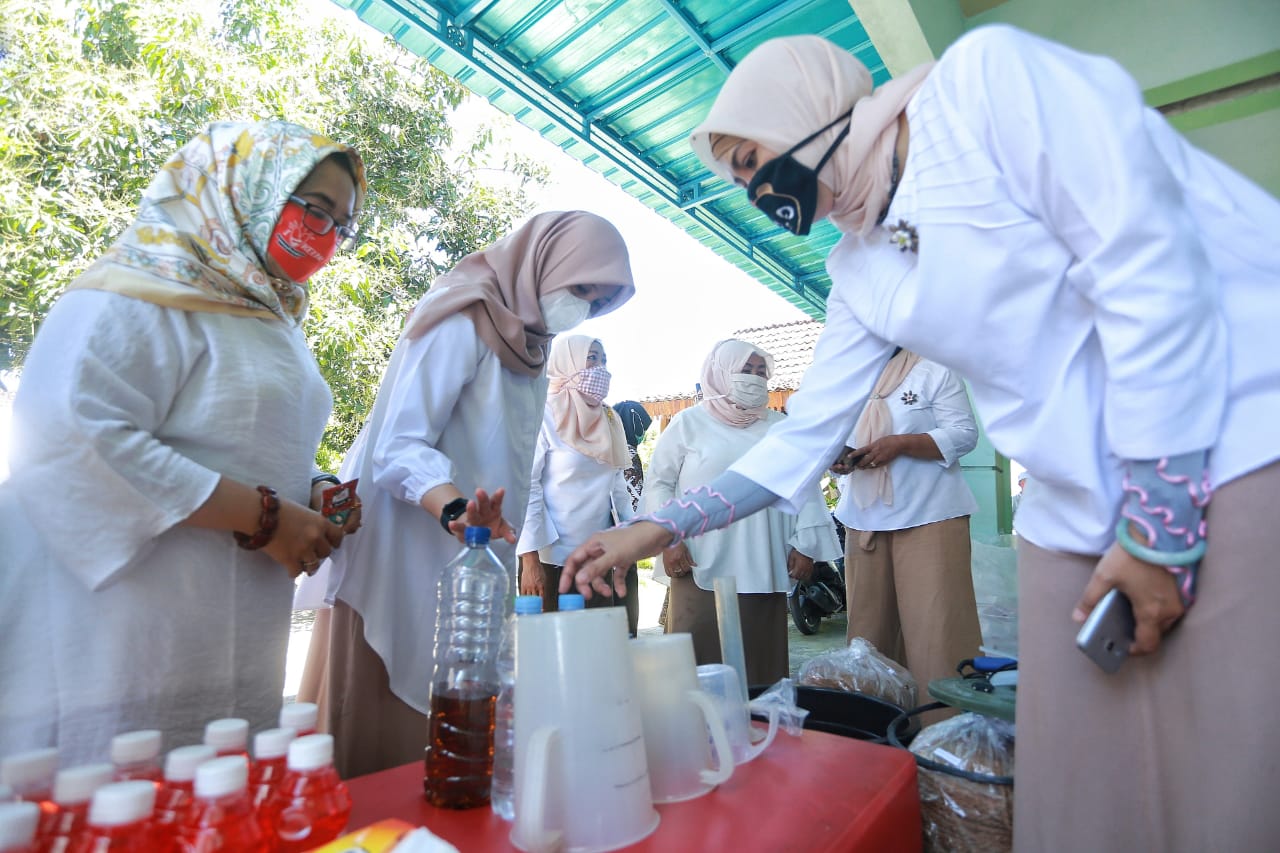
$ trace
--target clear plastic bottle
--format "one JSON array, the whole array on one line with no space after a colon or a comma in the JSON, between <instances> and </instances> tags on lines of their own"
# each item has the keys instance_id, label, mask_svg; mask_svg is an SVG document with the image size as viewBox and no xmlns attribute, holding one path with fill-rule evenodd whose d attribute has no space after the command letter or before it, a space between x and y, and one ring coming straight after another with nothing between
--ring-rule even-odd
<instances>
[{"instance_id":1,"label":"clear plastic bottle","mask_svg":"<svg viewBox=\"0 0 1280 853\"><path fill-rule=\"evenodd\" d=\"M160 759L162 744L162 733L157 730L139 730L118 735L112 738L110 745L110 759L115 768L115 781L125 781L143 779L159 784L164 779Z\"/></svg>"},{"instance_id":2,"label":"clear plastic bottle","mask_svg":"<svg viewBox=\"0 0 1280 853\"><path fill-rule=\"evenodd\" d=\"M196 772L194 800L187 819L179 828L178 840L185 851L235 851L239 853L270 853L272 847L250 801L247 787L248 775L248 760L240 754L212 759L198 766Z\"/></svg>"},{"instance_id":3,"label":"clear plastic bottle","mask_svg":"<svg viewBox=\"0 0 1280 853\"><path fill-rule=\"evenodd\" d=\"M0 853L35 853L37 848L34 840L41 812L38 804L25 802L1 802L0 807Z\"/></svg>"},{"instance_id":4,"label":"clear plastic bottle","mask_svg":"<svg viewBox=\"0 0 1280 853\"><path fill-rule=\"evenodd\" d=\"M186 821L194 800L194 784L197 768L204 763L217 757L215 749L208 745L202 744L176 748L167 753L164 769L164 779L158 792L154 814L154 821L156 825L175 835Z\"/></svg>"},{"instance_id":5,"label":"clear plastic bottle","mask_svg":"<svg viewBox=\"0 0 1280 853\"><path fill-rule=\"evenodd\" d=\"M297 737L303 737L317 732L318 714L318 707L315 703L295 702L283 705L279 717L279 728L289 728L294 730Z\"/></svg>"},{"instance_id":6,"label":"clear plastic bottle","mask_svg":"<svg viewBox=\"0 0 1280 853\"><path fill-rule=\"evenodd\" d=\"M219 757L238 755L248 758L248 740L249 726L248 721L240 718L223 718L206 723L203 739L204 743L214 747Z\"/></svg>"},{"instance_id":7,"label":"clear plastic bottle","mask_svg":"<svg viewBox=\"0 0 1280 853\"><path fill-rule=\"evenodd\" d=\"M506 599L510 583L509 574L488 546L490 531L483 527L467 527L465 549L446 566L440 578L435 643L435 669L431 686L428 741L425 762L424 790L427 801L441 808L470 808L488 803L491 783L494 704L498 690L496 660L501 639Z\"/></svg>"},{"instance_id":8,"label":"clear plastic bottle","mask_svg":"<svg viewBox=\"0 0 1280 853\"><path fill-rule=\"evenodd\" d=\"M272 835L273 850L279 853L298 853L316 848L338 837L346 826L352 807L352 801L345 784L341 782L333 765L333 737L327 734L313 734L293 740L288 747L288 770L260 810L260 820Z\"/></svg>"},{"instance_id":9,"label":"clear plastic bottle","mask_svg":"<svg viewBox=\"0 0 1280 853\"><path fill-rule=\"evenodd\" d=\"M260 810L265 802L287 771L287 756L291 742L296 738L295 729L286 727L263 730L254 735L254 761L250 769L249 784L251 800L255 808Z\"/></svg>"},{"instance_id":10,"label":"clear plastic bottle","mask_svg":"<svg viewBox=\"0 0 1280 853\"><path fill-rule=\"evenodd\" d=\"M54 748L45 748L10 755L0 760L0 783L10 788L12 794L17 800L35 803L42 812L50 813L57 809L52 799L52 789L58 762L58 750Z\"/></svg>"},{"instance_id":11,"label":"clear plastic bottle","mask_svg":"<svg viewBox=\"0 0 1280 853\"><path fill-rule=\"evenodd\" d=\"M36 834L39 849L52 853L62 853L70 849L76 839L87 826L88 814L92 798L97 789L113 781L114 767L109 764L103 763L70 768L59 771L55 778L53 793L55 811L42 814Z\"/></svg>"},{"instance_id":12,"label":"clear plastic bottle","mask_svg":"<svg viewBox=\"0 0 1280 853\"><path fill-rule=\"evenodd\" d=\"M542 597L537 595L516 596L514 613L506 622L497 663L500 688L495 704L494 718L493 771L490 799L492 811L507 821L514 819L514 737L515 645L516 619L523 615L542 613Z\"/></svg>"},{"instance_id":13,"label":"clear plastic bottle","mask_svg":"<svg viewBox=\"0 0 1280 853\"><path fill-rule=\"evenodd\" d=\"M167 848L166 839L158 834L151 821L156 793L155 784L145 780L133 780L106 784L96 790L91 801L86 828L77 838L70 850L74 853L148 853Z\"/></svg>"}]
</instances>

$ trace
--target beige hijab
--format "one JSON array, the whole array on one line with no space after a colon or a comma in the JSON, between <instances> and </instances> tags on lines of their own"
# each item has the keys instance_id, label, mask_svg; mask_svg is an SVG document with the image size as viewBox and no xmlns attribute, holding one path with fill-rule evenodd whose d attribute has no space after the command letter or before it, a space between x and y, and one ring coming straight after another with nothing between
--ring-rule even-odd
<instances>
[{"instance_id":1,"label":"beige hijab","mask_svg":"<svg viewBox=\"0 0 1280 853\"><path fill-rule=\"evenodd\" d=\"M719 176L732 182L728 161L717 161L711 154L711 135L722 134L749 139L780 154L853 107L849 133L822 169L818 178L835 193L831 221L843 232L868 234L888 203L892 177L892 158L898 135L898 117L934 65L928 62L875 89L868 69L849 52L819 36L799 35L771 39L758 46L732 70L704 122L693 132L689 143L701 160ZM793 155L802 164L814 168L845 125L840 121Z\"/></svg>"},{"instance_id":2,"label":"beige hijab","mask_svg":"<svg viewBox=\"0 0 1280 853\"><path fill-rule=\"evenodd\" d=\"M549 385L546 405L559 436L567 444L583 454L613 468L623 469L630 465L631 459L622 423L611 407L590 400L579 391L582 373L587 367L588 350L597 339L584 335L559 335L552 341L547 366Z\"/></svg>"},{"instance_id":3,"label":"beige hijab","mask_svg":"<svg viewBox=\"0 0 1280 853\"><path fill-rule=\"evenodd\" d=\"M471 318L479 336L506 368L523 376L541 375L552 336L545 327L538 298L575 285L614 285L620 289L610 302L591 316L599 316L620 306L634 295L634 284L624 239L610 222L590 212L543 212L483 250L467 255L449 272L437 279L427 295L441 294L421 300L410 315L402 336L415 339L448 317L461 311Z\"/></svg>"},{"instance_id":4,"label":"beige hijab","mask_svg":"<svg viewBox=\"0 0 1280 853\"><path fill-rule=\"evenodd\" d=\"M771 378L775 367L771 355L753 344L736 339L727 339L716 344L704 363L700 379L704 396L702 404L711 415L722 422L738 428L744 428L766 417L767 405L756 408L744 408L732 401L728 396L732 390L732 377L741 372L747 361L753 355L758 354L765 360L767 376Z\"/></svg>"},{"instance_id":5,"label":"beige hijab","mask_svg":"<svg viewBox=\"0 0 1280 853\"><path fill-rule=\"evenodd\" d=\"M876 382L867 404L855 427L854 436L856 447L861 448L882 437L892 434L892 415L885 400L895 392L922 357L903 348L889 360ZM851 473L851 484L853 497L858 506L865 509L878 499L890 507L894 500L892 481L889 474L890 464L883 467L856 469Z\"/></svg>"}]
</instances>

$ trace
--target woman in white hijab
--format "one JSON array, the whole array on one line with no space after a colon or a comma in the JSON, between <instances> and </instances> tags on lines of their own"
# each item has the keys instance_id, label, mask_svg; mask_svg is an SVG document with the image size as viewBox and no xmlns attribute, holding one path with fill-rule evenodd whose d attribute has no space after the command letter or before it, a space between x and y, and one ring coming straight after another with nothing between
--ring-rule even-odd
<instances>
[{"instance_id":1,"label":"woman in white hijab","mask_svg":"<svg viewBox=\"0 0 1280 853\"><path fill-rule=\"evenodd\" d=\"M528 506L517 547L520 558L520 593L542 596L544 613L558 610L559 575L565 558L592 533L612 520L626 521L635 515L624 471L632 462L621 418L603 402L608 393L611 376L607 369L607 356L600 341L584 335L559 336L552 342L547 369L550 386L533 459ZM611 597L597 596L589 603L593 606L623 604Z\"/></svg>"},{"instance_id":2,"label":"woman in white hijab","mask_svg":"<svg viewBox=\"0 0 1280 853\"><path fill-rule=\"evenodd\" d=\"M737 587L748 683L752 685L771 685L789 674L786 592L796 580L808 580L815 560L832 562L840 557L838 536L816 482L798 516L770 509L729 527L664 549L654 568L671 578L667 633L691 632L698 665L722 662L713 585L716 578L733 577ZM657 441L650 463L644 501L649 512L686 490L711 481L765 437L770 427L786 417L769 409L767 383L774 369L771 356L749 342L731 339L719 342L705 360L700 379L704 397L700 404L677 414Z\"/></svg>"},{"instance_id":3,"label":"woman in white hijab","mask_svg":"<svg viewBox=\"0 0 1280 853\"><path fill-rule=\"evenodd\" d=\"M760 210L797 235L827 217L844 233L827 264L832 283L825 330L787 420L713 485L714 499L686 500L626 529L599 534L566 562L566 579L603 587L603 571L770 504L794 505L835 457L895 344L965 375L993 445L1024 464L1037 484L1018 507L1020 666L1015 846L1019 851L1269 849L1280 834L1280 815L1266 794L1280 786L1280 763L1251 737L1280 680L1279 574L1272 568L1280 543L1273 507L1279 502L1280 351L1273 343L1280 316L1280 204L1246 179L1194 148L1143 102L1141 89L1120 66L1006 27L986 27L965 34L939 60L872 90L868 71L850 55L819 37L799 36L765 42L734 70L691 144L707 166L743 187ZM1128 598L1137 622L1129 661L1108 675L1074 647L1079 625L1112 587ZM1249 676L1232 682L1229 702L1202 702L1204 673L1220 671L1224 660Z\"/></svg>"},{"instance_id":4,"label":"woman in white hijab","mask_svg":"<svg viewBox=\"0 0 1280 853\"><path fill-rule=\"evenodd\" d=\"M538 421L545 403L547 351L553 336L626 303L634 291L626 246L615 227L595 214L573 211L538 214L498 242L468 256L433 285L411 314L391 359L368 421L345 458L340 474L344 481L359 477L365 507L364 526L317 576L326 601L334 605L328 634L319 626L311 649L309 688L323 701L327 730L335 735L335 764L348 777L421 759L426 746L430 683L433 669L437 585L441 570L461 549L466 525L490 526L494 553L510 566L516 533L506 519L523 519Z\"/></svg>"}]
</instances>

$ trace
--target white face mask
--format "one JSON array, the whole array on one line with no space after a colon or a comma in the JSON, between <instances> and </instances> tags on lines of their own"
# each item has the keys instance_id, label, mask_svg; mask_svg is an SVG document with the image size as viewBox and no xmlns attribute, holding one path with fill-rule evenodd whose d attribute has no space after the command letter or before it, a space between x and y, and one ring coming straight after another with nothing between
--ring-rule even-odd
<instances>
[{"instance_id":1,"label":"white face mask","mask_svg":"<svg viewBox=\"0 0 1280 853\"><path fill-rule=\"evenodd\" d=\"M732 387L728 396L731 401L746 409L757 409L765 406L768 401L767 379L753 374L735 374L731 380Z\"/></svg>"},{"instance_id":2,"label":"white face mask","mask_svg":"<svg viewBox=\"0 0 1280 853\"><path fill-rule=\"evenodd\" d=\"M552 334L560 334L576 327L586 320L590 314L591 304L564 288L539 299L539 305L547 331Z\"/></svg>"}]
</instances>

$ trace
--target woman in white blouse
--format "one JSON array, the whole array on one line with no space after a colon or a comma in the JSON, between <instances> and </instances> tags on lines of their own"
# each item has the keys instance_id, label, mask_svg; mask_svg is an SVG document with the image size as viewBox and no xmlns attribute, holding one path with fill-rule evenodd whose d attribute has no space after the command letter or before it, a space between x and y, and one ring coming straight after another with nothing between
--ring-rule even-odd
<instances>
[{"instance_id":1,"label":"woman in white blouse","mask_svg":"<svg viewBox=\"0 0 1280 853\"><path fill-rule=\"evenodd\" d=\"M671 578L667 633L690 632L698 665L722 661L713 585L716 578L733 577L737 588L748 683L768 686L789 675L786 592L795 580L808 580L815 560L832 561L839 558L839 540L819 488L814 483L798 516L771 509L731 526L663 550L654 568ZM649 464L644 501L646 510L657 507L688 489L711 481L766 436L770 426L786 419L783 414L769 410L767 382L772 372L772 357L749 342L729 339L718 343L707 357L700 378L704 396L701 403L676 415L658 438Z\"/></svg>"},{"instance_id":2,"label":"woman in white blouse","mask_svg":"<svg viewBox=\"0 0 1280 853\"><path fill-rule=\"evenodd\" d=\"M490 526L494 553L514 570L514 528L505 519L524 519L532 459L547 388L545 365L552 336L624 304L634 292L626 247L615 227L595 214L575 211L538 214L493 245L470 255L436 281L411 314L392 355L370 417L342 463L342 479L359 478L365 506L364 527L330 562L325 596L333 605L327 652L327 724L336 741L335 763L345 777L421 759L425 748L434 645L437 585L441 570L461 549L466 525Z\"/></svg>"},{"instance_id":3,"label":"woman in white blouse","mask_svg":"<svg viewBox=\"0 0 1280 853\"><path fill-rule=\"evenodd\" d=\"M1259 749L1259 710L1273 706L1280 673L1279 571L1280 533L1273 510L1280 501L1280 351L1274 340L1280 317L1280 203L1241 176L1190 145L1145 103L1136 82L1112 60L1083 54L1007 27L987 27L965 34L939 59L872 90L869 72L849 54L817 36L766 41L736 67L691 144L716 173L747 188L753 203L797 235L827 217L844 233L827 264L832 283L825 331L786 421L700 497L664 508L648 523L599 534L568 559L565 579L603 587L606 568L667 547L672 540L772 505L795 505L837 455L895 344L964 374L990 438L1000 452L1023 463L1036 482L1018 507L1020 667L1015 847L1024 851L1269 849L1280 834L1280 813L1269 801L1280 782L1275 750ZM1079 624L1112 587L1129 597L1137 621L1132 657L1114 676L1104 673L1074 647ZM1224 661L1234 673L1226 701L1206 701L1205 673L1223 673Z\"/></svg>"},{"instance_id":4,"label":"woman in white blouse","mask_svg":"<svg viewBox=\"0 0 1280 853\"><path fill-rule=\"evenodd\" d=\"M558 336L552 344L547 366L549 385L547 400L534 453L527 511L516 549L520 557L520 594L543 596L543 612L557 611L560 570L566 556L611 518L626 521L635 516L625 471L632 459L621 420L612 408L603 404L610 384L606 353L600 341L584 335ZM604 596L595 596L589 606L625 604Z\"/></svg>"},{"instance_id":5,"label":"woman in white blouse","mask_svg":"<svg viewBox=\"0 0 1280 853\"><path fill-rule=\"evenodd\" d=\"M831 469L841 475L835 517L847 527L845 562L849 606L848 637L864 637L883 653L909 668L923 694L932 679L954 676L957 663L978 654L981 635L971 574L969 517L978 506L961 473L959 458L976 447L978 431L963 382L949 370L903 349L893 356L881 375L840 459Z\"/></svg>"}]
</instances>

